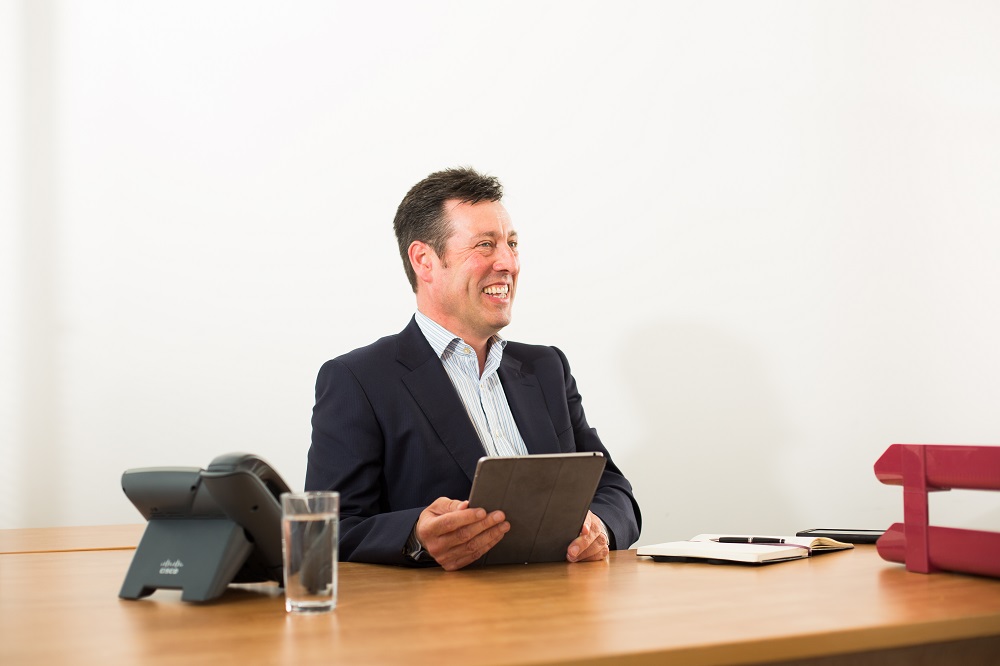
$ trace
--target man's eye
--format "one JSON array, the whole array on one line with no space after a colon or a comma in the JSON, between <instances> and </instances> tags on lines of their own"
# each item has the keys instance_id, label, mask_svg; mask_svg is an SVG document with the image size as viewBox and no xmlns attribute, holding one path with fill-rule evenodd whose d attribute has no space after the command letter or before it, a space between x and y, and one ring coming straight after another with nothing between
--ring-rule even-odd
<instances>
[{"instance_id":1,"label":"man's eye","mask_svg":"<svg viewBox=\"0 0 1000 666\"><path fill-rule=\"evenodd\" d=\"M510 241L508 244L511 248L516 250L518 247L518 241Z\"/></svg>"},{"instance_id":2,"label":"man's eye","mask_svg":"<svg viewBox=\"0 0 1000 666\"><path fill-rule=\"evenodd\" d=\"M479 244L479 247L483 247L488 248L492 247L493 245L491 241L484 241Z\"/></svg>"}]
</instances>

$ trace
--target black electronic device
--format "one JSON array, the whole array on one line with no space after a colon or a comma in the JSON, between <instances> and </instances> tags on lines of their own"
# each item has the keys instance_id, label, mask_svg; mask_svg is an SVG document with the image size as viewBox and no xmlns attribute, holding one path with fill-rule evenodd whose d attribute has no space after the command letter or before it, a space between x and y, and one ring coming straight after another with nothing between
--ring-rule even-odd
<instances>
[{"instance_id":1,"label":"black electronic device","mask_svg":"<svg viewBox=\"0 0 1000 666\"><path fill-rule=\"evenodd\" d=\"M607 461L599 451L502 457L483 457L478 462L469 501L469 507L481 507L489 511L502 510L511 527L501 540L479 560L479 564L496 564L564 561L568 545L579 535Z\"/></svg>"},{"instance_id":2,"label":"black electronic device","mask_svg":"<svg viewBox=\"0 0 1000 666\"><path fill-rule=\"evenodd\" d=\"M847 543L858 544L874 544L885 530L855 529L816 528L797 532L795 536L804 537L824 537Z\"/></svg>"},{"instance_id":3,"label":"black electronic device","mask_svg":"<svg viewBox=\"0 0 1000 666\"><path fill-rule=\"evenodd\" d=\"M282 582L281 517L279 495L290 490L277 473L259 457L244 453L228 453L215 458L206 469L187 467L158 467L125 470L122 477L122 490L148 522L119 594L123 599L137 599L151 594L157 589L180 589L184 601L207 601L220 596L231 582L242 583L273 581Z\"/></svg>"}]
</instances>

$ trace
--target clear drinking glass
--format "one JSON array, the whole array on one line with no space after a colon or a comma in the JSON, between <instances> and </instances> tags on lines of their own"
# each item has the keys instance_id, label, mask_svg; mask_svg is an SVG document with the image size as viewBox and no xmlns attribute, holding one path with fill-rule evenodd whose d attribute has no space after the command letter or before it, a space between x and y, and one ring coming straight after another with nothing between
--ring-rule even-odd
<instances>
[{"instance_id":1,"label":"clear drinking glass","mask_svg":"<svg viewBox=\"0 0 1000 666\"><path fill-rule=\"evenodd\" d=\"M281 494L282 518L282 542L286 611L304 613L329 611L335 609L337 596L338 532L339 526L339 493L331 491L310 491L301 493L285 493Z\"/></svg>"}]
</instances>

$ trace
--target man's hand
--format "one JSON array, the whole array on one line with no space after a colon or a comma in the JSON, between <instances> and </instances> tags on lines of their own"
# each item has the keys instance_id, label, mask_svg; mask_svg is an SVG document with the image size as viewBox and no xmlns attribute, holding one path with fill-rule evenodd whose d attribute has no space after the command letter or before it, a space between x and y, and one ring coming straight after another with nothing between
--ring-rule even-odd
<instances>
[{"instance_id":1,"label":"man's hand","mask_svg":"<svg viewBox=\"0 0 1000 666\"><path fill-rule=\"evenodd\" d=\"M606 558L609 554L609 542L601 521L596 515L588 511L580 534L567 548L567 560L571 562L596 561Z\"/></svg>"},{"instance_id":2,"label":"man's hand","mask_svg":"<svg viewBox=\"0 0 1000 666\"><path fill-rule=\"evenodd\" d=\"M510 528L502 511L496 511L489 514L482 508L468 509L468 502L441 497L436 500L420 514L415 527L416 536L425 549L445 570L452 571L460 569L477 560L494 546Z\"/></svg>"}]
</instances>

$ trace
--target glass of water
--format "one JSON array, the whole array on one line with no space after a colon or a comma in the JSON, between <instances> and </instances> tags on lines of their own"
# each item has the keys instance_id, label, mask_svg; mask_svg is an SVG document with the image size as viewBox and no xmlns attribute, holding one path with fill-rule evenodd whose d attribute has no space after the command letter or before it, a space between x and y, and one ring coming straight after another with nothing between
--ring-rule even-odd
<instances>
[{"instance_id":1,"label":"glass of water","mask_svg":"<svg viewBox=\"0 0 1000 666\"><path fill-rule=\"evenodd\" d=\"M339 493L331 491L310 491L301 493L285 493L281 494L282 518L282 542L286 607L287 612L307 613L326 612L335 609L337 596L337 585Z\"/></svg>"}]
</instances>

